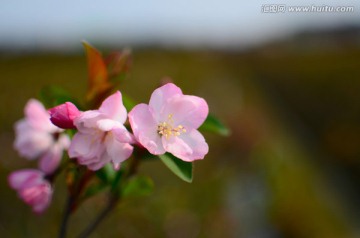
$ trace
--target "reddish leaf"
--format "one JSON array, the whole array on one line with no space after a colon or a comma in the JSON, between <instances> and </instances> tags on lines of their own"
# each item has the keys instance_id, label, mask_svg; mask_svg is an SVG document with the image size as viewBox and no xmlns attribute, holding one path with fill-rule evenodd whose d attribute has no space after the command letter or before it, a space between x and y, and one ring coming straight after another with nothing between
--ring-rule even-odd
<instances>
[{"instance_id":1,"label":"reddish leaf","mask_svg":"<svg viewBox=\"0 0 360 238\"><path fill-rule=\"evenodd\" d=\"M131 50L129 49L124 49L123 51L119 52L115 52L109 55L105 60L105 62L109 69L109 78L115 77L122 73L126 73L129 69L131 65L132 61L131 54Z\"/></svg>"},{"instance_id":2,"label":"reddish leaf","mask_svg":"<svg viewBox=\"0 0 360 238\"><path fill-rule=\"evenodd\" d=\"M86 42L83 43L87 56L89 84L89 88L86 97L87 100L90 101L94 100L97 96L103 96L111 87L111 85L108 78L108 74L106 66L104 61L100 52Z\"/></svg>"}]
</instances>

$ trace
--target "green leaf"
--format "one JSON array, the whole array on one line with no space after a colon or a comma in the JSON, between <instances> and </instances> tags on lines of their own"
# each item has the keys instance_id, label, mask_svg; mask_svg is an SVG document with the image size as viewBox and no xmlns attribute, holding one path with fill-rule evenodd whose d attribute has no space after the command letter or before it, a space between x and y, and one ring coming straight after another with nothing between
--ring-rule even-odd
<instances>
[{"instance_id":1,"label":"green leaf","mask_svg":"<svg viewBox=\"0 0 360 238\"><path fill-rule=\"evenodd\" d=\"M54 86L45 86L40 92L40 101L44 104L46 108L51 108L69 101L74 103L74 99L71 96L67 91L60 87Z\"/></svg>"},{"instance_id":2,"label":"green leaf","mask_svg":"<svg viewBox=\"0 0 360 238\"><path fill-rule=\"evenodd\" d=\"M159 156L162 162L176 175L183 180L189 183L191 183L193 178L193 171L192 167L193 167L191 162L187 162L183 161L168 153Z\"/></svg>"},{"instance_id":3,"label":"green leaf","mask_svg":"<svg viewBox=\"0 0 360 238\"><path fill-rule=\"evenodd\" d=\"M101 192L107 187L108 187L108 184L104 183L95 183L97 184L93 184L88 187L82 196L81 199L83 201Z\"/></svg>"},{"instance_id":4,"label":"green leaf","mask_svg":"<svg viewBox=\"0 0 360 238\"><path fill-rule=\"evenodd\" d=\"M128 112L133 108L136 104L133 99L132 99L126 95L127 94L122 93L122 97L123 103Z\"/></svg>"},{"instance_id":5,"label":"green leaf","mask_svg":"<svg viewBox=\"0 0 360 238\"><path fill-rule=\"evenodd\" d=\"M153 182L150 177L139 175L141 176L137 176L130 179L126 185L123 191L123 195L126 196L145 196L150 194L153 190L154 186Z\"/></svg>"},{"instance_id":6,"label":"green leaf","mask_svg":"<svg viewBox=\"0 0 360 238\"><path fill-rule=\"evenodd\" d=\"M221 122L214 116L209 114L204 123L200 126L199 130L204 131L212 132L223 136L227 136L230 134L230 130Z\"/></svg>"},{"instance_id":7,"label":"green leaf","mask_svg":"<svg viewBox=\"0 0 360 238\"><path fill-rule=\"evenodd\" d=\"M109 182L113 181L116 175L116 171L113 168L111 164L106 164L103 168L97 171L96 172L97 177L102 180L102 181L106 183Z\"/></svg>"}]
</instances>

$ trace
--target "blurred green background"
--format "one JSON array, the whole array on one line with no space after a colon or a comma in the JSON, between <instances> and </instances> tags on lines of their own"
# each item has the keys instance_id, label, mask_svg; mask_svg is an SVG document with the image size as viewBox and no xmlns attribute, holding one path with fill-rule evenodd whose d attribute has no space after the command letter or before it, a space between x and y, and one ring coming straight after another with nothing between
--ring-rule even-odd
<instances>
[{"instance_id":1,"label":"blurred green background","mask_svg":"<svg viewBox=\"0 0 360 238\"><path fill-rule=\"evenodd\" d=\"M195 162L194 183L188 184L179 180L159 160L142 163L139 173L152 177L156 188L151 196L124 200L91 237L177 237L181 238L204 237L360 237L360 231L360 79L360 44L353 36L349 37L348 32L308 32L289 38L244 50L187 50L159 48L133 48L133 67L120 88L138 102L146 102L163 77L168 76L187 94L197 95L206 99L212 113L218 116L231 130L231 135L227 137L204 133L211 150L204 160ZM29 98L36 97L45 85L59 85L81 100L85 96L87 77L86 60L84 54L26 54L16 55L3 53L0 58L0 108L0 139L1 143L0 158L0 237L56 237L66 196L63 177L56 181L54 199L48 211L42 216L33 215L30 209L19 200L15 192L8 187L6 177L13 170L37 165L19 157L12 147L14 138L13 123L23 117L23 107ZM105 203L105 197L101 195L87 201L70 220L69 237L75 237ZM111 50L100 46L100 50L107 52Z\"/></svg>"}]
</instances>

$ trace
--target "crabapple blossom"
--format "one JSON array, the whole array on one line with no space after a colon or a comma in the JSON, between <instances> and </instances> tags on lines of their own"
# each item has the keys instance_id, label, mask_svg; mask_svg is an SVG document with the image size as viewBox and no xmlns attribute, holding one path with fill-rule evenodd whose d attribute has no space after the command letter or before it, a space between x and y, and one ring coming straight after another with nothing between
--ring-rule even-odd
<instances>
[{"instance_id":1,"label":"crabapple blossom","mask_svg":"<svg viewBox=\"0 0 360 238\"><path fill-rule=\"evenodd\" d=\"M9 175L8 180L10 187L14 189L18 192L18 196L27 204L30 205L35 213L42 213L49 206L52 197L53 191L49 182L44 178L45 174L42 171L34 169L25 169L21 170L15 171Z\"/></svg>"},{"instance_id":2,"label":"crabapple blossom","mask_svg":"<svg viewBox=\"0 0 360 238\"><path fill-rule=\"evenodd\" d=\"M74 104L70 102L65 103L57 106L48 110L48 113L49 111L51 117L50 118L51 122L58 127L64 129L74 129L76 128L73 122L75 118L79 116L80 112Z\"/></svg>"},{"instance_id":3,"label":"crabapple blossom","mask_svg":"<svg viewBox=\"0 0 360 238\"><path fill-rule=\"evenodd\" d=\"M127 112L123 104L121 92L117 91L117 92L105 99L99 109L82 112L74 121L74 123L78 131L73 138L69 150L69 154L70 158L77 158L78 162L92 170L97 170L104 166L107 162L112 162L115 169L119 169L120 163L129 158L133 150L133 146L130 145L133 141L132 135L127 130L123 124L126 120L127 116Z\"/></svg>"},{"instance_id":4,"label":"crabapple blossom","mask_svg":"<svg viewBox=\"0 0 360 238\"><path fill-rule=\"evenodd\" d=\"M175 156L185 161L193 161L199 159L203 159L208 152L208 146L203 136L197 129L204 121L208 114L208 106L205 100L199 97L187 95L183 95L182 90L172 83L168 83L154 91L151 96L149 104L140 104L134 107L129 113L129 121L135 137L137 141L151 153L157 155L163 154L168 151Z\"/></svg>"},{"instance_id":5,"label":"crabapple blossom","mask_svg":"<svg viewBox=\"0 0 360 238\"><path fill-rule=\"evenodd\" d=\"M16 136L14 144L15 149L19 152L20 155L30 160L40 157L39 168L46 173L52 173L58 166L62 158L63 150L66 150L70 144L70 140L68 136L61 133L63 131L51 123L49 114L41 103L35 99L30 99L27 103L24 112L26 117L16 122L15 127Z\"/></svg>"}]
</instances>

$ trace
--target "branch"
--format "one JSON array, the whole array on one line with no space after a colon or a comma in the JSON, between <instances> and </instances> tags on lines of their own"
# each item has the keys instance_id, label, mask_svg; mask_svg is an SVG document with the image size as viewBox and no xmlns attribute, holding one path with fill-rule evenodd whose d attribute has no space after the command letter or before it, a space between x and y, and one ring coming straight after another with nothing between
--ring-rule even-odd
<instances>
[{"instance_id":1,"label":"branch","mask_svg":"<svg viewBox=\"0 0 360 238\"><path fill-rule=\"evenodd\" d=\"M78 237L79 238L85 238L89 236L97 227L116 206L119 199L118 197L114 197L112 196L109 200L106 207L102 210L89 226L82 232L80 234Z\"/></svg>"},{"instance_id":2,"label":"branch","mask_svg":"<svg viewBox=\"0 0 360 238\"><path fill-rule=\"evenodd\" d=\"M59 233L59 238L65 238L66 236L67 226L71 212L73 204L74 201L72 196L69 193L66 203L62 220Z\"/></svg>"}]
</instances>

